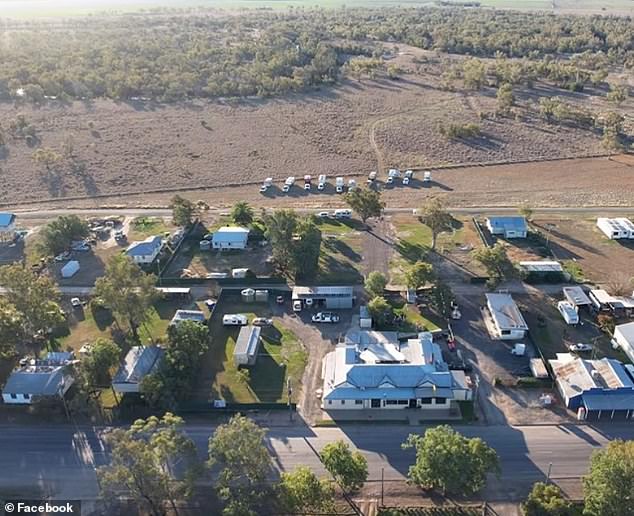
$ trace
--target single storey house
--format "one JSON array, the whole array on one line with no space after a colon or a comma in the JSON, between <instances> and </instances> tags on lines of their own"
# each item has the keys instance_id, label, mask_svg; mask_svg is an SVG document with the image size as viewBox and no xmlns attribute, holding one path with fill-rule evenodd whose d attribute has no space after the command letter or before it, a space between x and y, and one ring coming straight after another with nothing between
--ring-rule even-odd
<instances>
[{"instance_id":1,"label":"single storey house","mask_svg":"<svg viewBox=\"0 0 634 516\"><path fill-rule=\"evenodd\" d=\"M64 352L48 353L44 360L34 359L27 364L19 367L11 373L4 386L2 392L3 402L9 404L31 404L36 399L63 397L74 382L69 366L73 358L73 354Z\"/></svg>"},{"instance_id":2,"label":"single storey house","mask_svg":"<svg viewBox=\"0 0 634 516\"><path fill-rule=\"evenodd\" d=\"M423 413L448 414L455 401L471 399L472 394L462 371L450 371L442 356L439 346L433 342L432 333L420 332L416 338L399 343L397 332L382 332L359 330L351 330L346 334L344 342L339 344L334 351L327 354L322 363L323 392L322 399L322 409L333 413L344 410L375 409L379 410L402 409L416 409Z\"/></svg>"},{"instance_id":3,"label":"single storey house","mask_svg":"<svg viewBox=\"0 0 634 516\"><path fill-rule=\"evenodd\" d=\"M240 330L233 353L234 362L236 366L253 366L256 362L261 340L261 327L257 326L243 326Z\"/></svg>"},{"instance_id":4,"label":"single storey house","mask_svg":"<svg viewBox=\"0 0 634 516\"><path fill-rule=\"evenodd\" d=\"M555 382L566 407L577 412L578 419L587 420L629 420L634 419L634 384L624 368L622 363L614 359L604 358L600 360L586 360L567 353L559 353L556 360L548 360L555 375Z\"/></svg>"},{"instance_id":5,"label":"single storey house","mask_svg":"<svg viewBox=\"0 0 634 516\"><path fill-rule=\"evenodd\" d=\"M613 336L613 342L617 344L634 364L634 322L630 322L630 323L618 325L615 328Z\"/></svg>"},{"instance_id":6,"label":"single storey house","mask_svg":"<svg viewBox=\"0 0 634 516\"><path fill-rule=\"evenodd\" d=\"M505 238L526 238L528 231L528 226L525 217L517 216L501 216L497 217L490 217L486 219L486 226L491 234L501 236Z\"/></svg>"},{"instance_id":7,"label":"single storey house","mask_svg":"<svg viewBox=\"0 0 634 516\"><path fill-rule=\"evenodd\" d=\"M163 239L159 236L150 236L144 240L131 243L125 252L125 254L131 258L135 263L145 265L153 263L159 254L163 246Z\"/></svg>"},{"instance_id":8,"label":"single storey house","mask_svg":"<svg viewBox=\"0 0 634 516\"><path fill-rule=\"evenodd\" d=\"M214 232L212 236L212 249L227 250L234 249L239 250L246 249L248 237L250 231L246 228L233 226L226 226L228 227L223 227Z\"/></svg>"},{"instance_id":9,"label":"single storey house","mask_svg":"<svg viewBox=\"0 0 634 516\"><path fill-rule=\"evenodd\" d=\"M112 382L112 386L115 391L121 393L140 393L140 385L143 378L157 369L164 354L163 348L156 346L133 346L129 351L119 369L113 378Z\"/></svg>"},{"instance_id":10,"label":"single storey house","mask_svg":"<svg viewBox=\"0 0 634 516\"><path fill-rule=\"evenodd\" d=\"M498 339L504 340L523 339L528 329L527 324L511 295L498 293L489 293L485 295L487 303L487 307L489 311L493 325L493 336Z\"/></svg>"},{"instance_id":11,"label":"single storey house","mask_svg":"<svg viewBox=\"0 0 634 516\"><path fill-rule=\"evenodd\" d=\"M354 301L354 291L352 286L294 286L292 293L292 301L300 300L303 305L308 307L313 306L323 307L327 309L352 309Z\"/></svg>"},{"instance_id":12,"label":"single storey house","mask_svg":"<svg viewBox=\"0 0 634 516\"><path fill-rule=\"evenodd\" d=\"M597 218L597 227L610 239L618 240L621 239L634 239L634 225L628 218Z\"/></svg>"},{"instance_id":13,"label":"single storey house","mask_svg":"<svg viewBox=\"0 0 634 516\"><path fill-rule=\"evenodd\" d=\"M0 241L5 242L9 242L14 240L15 236L15 225L16 215L12 213L0 212Z\"/></svg>"}]
</instances>

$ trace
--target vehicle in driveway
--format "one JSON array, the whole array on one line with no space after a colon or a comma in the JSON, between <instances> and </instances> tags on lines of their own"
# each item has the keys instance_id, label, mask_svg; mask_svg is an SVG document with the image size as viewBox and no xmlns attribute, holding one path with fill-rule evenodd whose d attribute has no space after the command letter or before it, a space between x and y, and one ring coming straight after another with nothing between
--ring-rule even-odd
<instances>
[{"instance_id":1,"label":"vehicle in driveway","mask_svg":"<svg viewBox=\"0 0 634 516\"><path fill-rule=\"evenodd\" d=\"M262 317L253 318L252 325L265 327L272 326L274 320Z\"/></svg>"},{"instance_id":2,"label":"vehicle in driveway","mask_svg":"<svg viewBox=\"0 0 634 516\"><path fill-rule=\"evenodd\" d=\"M284 300L284 296L280 295L279 294L276 298L276 303L279 305L283 305L285 301Z\"/></svg>"},{"instance_id":3,"label":"vehicle in driveway","mask_svg":"<svg viewBox=\"0 0 634 516\"><path fill-rule=\"evenodd\" d=\"M570 303L566 301L561 301L557 303L557 308L560 313L565 321L569 325L575 325L579 323L579 315L577 311L574 306Z\"/></svg>"},{"instance_id":4,"label":"vehicle in driveway","mask_svg":"<svg viewBox=\"0 0 634 516\"><path fill-rule=\"evenodd\" d=\"M57 262L60 262L67 261L72 257L71 252L67 251L55 256L54 260Z\"/></svg>"},{"instance_id":5,"label":"vehicle in driveway","mask_svg":"<svg viewBox=\"0 0 634 516\"><path fill-rule=\"evenodd\" d=\"M301 312L302 308L302 301L300 300L294 300L292 306L294 312Z\"/></svg>"},{"instance_id":6,"label":"vehicle in driveway","mask_svg":"<svg viewBox=\"0 0 634 516\"><path fill-rule=\"evenodd\" d=\"M72 307L77 308L82 306L82 302L81 302L80 298L76 297L72 297L70 302Z\"/></svg>"},{"instance_id":7,"label":"vehicle in driveway","mask_svg":"<svg viewBox=\"0 0 634 516\"><path fill-rule=\"evenodd\" d=\"M319 218L326 219L330 217L330 213L327 211L320 211L322 212L318 212L317 216L318 216Z\"/></svg>"},{"instance_id":8,"label":"vehicle in driveway","mask_svg":"<svg viewBox=\"0 0 634 516\"><path fill-rule=\"evenodd\" d=\"M340 319L339 315L329 312L320 312L312 316L312 322L317 323L338 323Z\"/></svg>"},{"instance_id":9,"label":"vehicle in driveway","mask_svg":"<svg viewBox=\"0 0 634 516\"><path fill-rule=\"evenodd\" d=\"M512 349L511 350L511 354L517 356L524 356L526 351L526 345L523 343L516 343Z\"/></svg>"},{"instance_id":10,"label":"vehicle in driveway","mask_svg":"<svg viewBox=\"0 0 634 516\"><path fill-rule=\"evenodd\" d=\"M583 343L575 343L577 344L572 344L568 346L569 351L578 353L581 352L589 352L593 350L593 348L591 345Z\"/></svg>"}]
</instances>

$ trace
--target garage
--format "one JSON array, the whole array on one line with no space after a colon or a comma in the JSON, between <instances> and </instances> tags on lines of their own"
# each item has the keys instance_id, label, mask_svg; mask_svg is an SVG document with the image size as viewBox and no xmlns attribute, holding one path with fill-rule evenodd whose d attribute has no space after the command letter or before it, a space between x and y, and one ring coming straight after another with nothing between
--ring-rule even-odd
<instances>
[{"instance_id":1,"label":"garage","mask_svg":"<svg viewBox=\"0 0 634 516\"><path fill-rule=\"evenodd\" d=\"M292 297L292 301L300 300L305 307L317 307L329 309L352 309L354 302L354 291L352 286L297 286L293 288Z\"/></svg>"}]
</instances>

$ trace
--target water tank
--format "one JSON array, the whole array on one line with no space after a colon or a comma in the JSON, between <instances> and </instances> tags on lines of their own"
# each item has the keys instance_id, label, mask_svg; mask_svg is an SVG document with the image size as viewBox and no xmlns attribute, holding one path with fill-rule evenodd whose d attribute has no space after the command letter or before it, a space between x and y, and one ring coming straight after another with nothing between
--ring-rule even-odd
<instances>
[{"instance_id":1,"label":"water tank","mask_svg":"<svg viewBox=\"0 0 634 516\"><path fill-rule=\"evenodd\" d=\"M201 251L206 251L210 250L211 246L211 241L207 240L202 240L199 242L199 246Z\"/></svg>"},{"instance_id":2,"label":"water tank","mask_svg":"<svg viewBox=\"0 0 634 516\"><path fill-rule=\"evenodd\" d=\"M255 293L255 301L258 302L264 303L268 302L269 295L269 291L267 290L256 290Z\"/></svg>"},{"instance_id":3,"label":"water tank","mask_svg":"<svg viewBox=\"0 0 634 516\"><path fill-rule=\"evenodd\" d=\"M255 301L255 290L251 289L252 288L248 288L241 291L241 295L242 301L247 303L251 303Z\"/></svg>"}]
</instances>

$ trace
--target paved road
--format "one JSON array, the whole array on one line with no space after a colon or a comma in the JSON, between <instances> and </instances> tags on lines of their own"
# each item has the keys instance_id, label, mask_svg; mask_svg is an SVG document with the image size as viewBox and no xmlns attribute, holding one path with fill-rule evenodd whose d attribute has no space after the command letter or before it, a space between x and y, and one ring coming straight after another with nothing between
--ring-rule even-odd
<instances>
[{"instance_id":1,"label":"paved road","mask_svg":"<svg viewBox=\"0 0 634 516\"><path fill-rule=\"evenodd\" d=\"M98 492L94 467L103 464L107 458L101 437L104 433L102 428L62 426L15 426L0 426L0 495L33 495L35 488L50 496L86 499L93 499ZM467 436L480 436L496 449L501 457L503 483L493 483L486 494L493 499L506 499L514 486L522 486L545 476L549 463L553 463L552 478L556 480L581 476L586 470L590 454L613 438L634 439L634 425L611 426L600 429L588 426L565 425L521 427L499 426L458 428ZM400 444L410 432L422 430L414 427L389 425L352 425L341 428L275 427L268 431L268 441L274 461L279 469L289 470L304 463L323 475L323 471L315 452L329 442L345 438L368 457L370 479L379 479L383 468L386 480L403 478L414 457L412 450L402 450ZM185 427L203 454L213 427L199 424Z\"/></svg>"}]
</instances>

